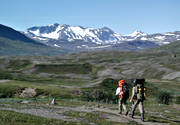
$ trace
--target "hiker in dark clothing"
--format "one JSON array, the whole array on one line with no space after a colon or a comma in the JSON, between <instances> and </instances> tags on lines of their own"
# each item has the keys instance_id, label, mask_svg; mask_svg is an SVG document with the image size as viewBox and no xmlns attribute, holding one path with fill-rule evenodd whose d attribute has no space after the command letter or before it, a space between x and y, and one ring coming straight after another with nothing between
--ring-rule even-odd
<instances>
[{"instance_id":1,"label":"hiker in dark clothing","mask_svg":"<svg viewBox=\"0 0 180 125\"><path fill-rule=\"evenodd\" d=\"M137 105L139 105L139 110L141 114L141 120L144 121L144 111L143 102L145 99L145 89L144 85L145 79L136 79L135 81L134 79L133 85L134 83L132 91L132 95L130 99L130 102L134 101L132 100L135 99L134 102L133 107L132 105L131 115L129 115L133 118L135 110L136 110Z\"/></svg>"}]
</instances>

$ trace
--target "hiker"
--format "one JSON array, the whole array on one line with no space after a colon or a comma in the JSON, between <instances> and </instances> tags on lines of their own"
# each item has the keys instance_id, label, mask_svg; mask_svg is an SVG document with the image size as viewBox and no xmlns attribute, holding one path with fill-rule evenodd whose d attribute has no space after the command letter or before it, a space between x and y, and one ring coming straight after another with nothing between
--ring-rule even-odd
<instances>
[{"instance_id":1,"label":"hiker","mask_svg":"<svg viewBox=\"0 0 180 125\"><path fill-rule=\"evenodd\" d=\"M127 84L125 80L120 80L118 83L118 88L116 90L116 95L120 96L119 97L118 101L119 107L118 105L119 110L119 114L122 114L122 107L124 109L125 115L128 115L128 111L126 105L127 105L127 101L129 97L129 92Z\"/></svg>"},{"instance_id":2,"label":"hiker","mask_svg":"<svg viewBox=\"0 0 180 125\"><path fill-rule=\"evenodd\" d=\"M133 118L135 110L136 110L137 105L139 105L139 110L141 114L141 120L144 121L144 111L143 102L145 99L145 89L144 85L145 79L135 79L133 83L132 94L131 99L130 97L130 102L134 101L134 105L133 103L132 108L130 116Z\"/></svg>"}]
</instances>

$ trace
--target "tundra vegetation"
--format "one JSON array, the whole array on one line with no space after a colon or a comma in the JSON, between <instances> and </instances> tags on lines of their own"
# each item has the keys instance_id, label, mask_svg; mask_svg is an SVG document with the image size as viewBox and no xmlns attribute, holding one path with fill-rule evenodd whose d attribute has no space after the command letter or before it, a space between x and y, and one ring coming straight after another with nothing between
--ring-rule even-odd
<instances>
[{"instance_id":1,"label":"tundra vegetation","mask_svg":"<svg viewBox=\"0 0 180 125\"><path fill-rule=\"evenodd\" d=\"M180 53L176 52L174 49L172 53L159 47L159 50L151 49L145 52L121 52L115 51L93 52L88 53L84 52L76 54L53 56L24 56L4 57L0 57L0 116L1 124L15 125L20 124L24 125L27 124L53 124L71 124L101 124L105 125L128 124L143 124L137 119L133 120L129 118L121 117L117 114L118 110L117 103L117 96L115 96L115 91L117 87L117 81L120 79L125 79L128 83L131 93L132 81L136 78L145 78L146 82L145 85L147 89L146 94L146 100L144 105L145 109L145 114L146 124L161 124L165 123L170 124L180 124L180 107L179 102L180 98L180 71L179 67L180 61ZM55 105L50 105L50 102L54 97L56 101ZM176 58L171 56L175 51L176 53ZM129 107L132 105L128 102ZM136 117L139 113L137 111Z\"/></svg>"}]
</instances>

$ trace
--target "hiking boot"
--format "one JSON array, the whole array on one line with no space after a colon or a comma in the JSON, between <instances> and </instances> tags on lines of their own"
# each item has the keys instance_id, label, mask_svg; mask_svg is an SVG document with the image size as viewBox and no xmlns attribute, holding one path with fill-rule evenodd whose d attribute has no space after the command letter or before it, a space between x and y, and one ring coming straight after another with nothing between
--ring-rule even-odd
<instances>
[{"instance_id":1,"label":"hiking boot","mask_svg":"<svg viewBox=\"0 0 180 125\"><path fill-rule=\"evenodd\" d=\"M129 117L133 118L133 115L129 113Z\"/></svg>"},{"instance_id":2,"label":"hiking boot","mask_svg":"<svg viewBox=\"0 0 180 125\"><path fill-rule=\"evenodd\" d=\"M131 116L129 117L134 118L134 112L128 115Z\"/></svg>"},{"instance_id":3,"label":"hiking boot","mask_svg":"<svg viewBox=\"0 0 180 125\"><path fill-rule=\"evenodd\" d=\"M141 119L144 123L144 113L142 113L141 115Z\"/></svg>"},{"instance_id":4,"label":"hiking boot","mask_svg":"<svg viewBox=\"0 0 180 125\"><path fill-rule=\"evenodd\" d=\"M134 118L134 115L131 114L130 117L133 118Z\"/></svg>"},{"instance_id":5,"label":"hiking boot","mask_svg":"<svg viewBox=\"0 0 180 125\"><path fill-rule=\"evenodd\" d=\"M128 115L128 111L126 111L125 115L127 116Z\"/></svg>"},{"instance_id":6,"label":"hiking boot","mask_svg":"<svg viewBox=\"0 0 180 125\"><path fill-rule=\"evenodd\" d=\"M122 112L118 112L118 114L122 114Z\"/></svg>"}]
</instances>

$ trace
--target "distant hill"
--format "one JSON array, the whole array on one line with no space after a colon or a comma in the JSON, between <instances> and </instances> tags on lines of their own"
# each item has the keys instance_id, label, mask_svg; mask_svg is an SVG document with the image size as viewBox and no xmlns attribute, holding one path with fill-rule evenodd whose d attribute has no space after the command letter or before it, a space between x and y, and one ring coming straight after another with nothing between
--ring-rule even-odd
<instances>
[{"instance_id":1,"label":"distant hill","mask_svg":"<svg viewBox=\"0 0 180 125\"><path fill-rule=\"evenodd\" d=\"M165 51L171 53L180 53L180 40L173 42L169 44L154 48L150 49L151 51L158 52L163 51L164 52Z\"/></svg>"},{"instance_id":2,"label":"distant hill","mask_svg":"<svg viewBox=\"0 0 180 125\"><path fill-rule=\"evenodd\" d=\"M0 25L0 37L6 38L12 40L16 40L28 43L38 44L39 45L44 45L40 43L35 41L36 40L33 40L28 37L27 37L23 34L9 27L5 26L1 24Z\"/></svg>"},{"instance_id":3,"label":"distant hill","mask_svg":"<svg viewBox=\"0 0 180 125\"><path fill-rule=\"evenodd\" d=\"M23 41L11 40L6 38L0 37L0 56L9 56L26 55L56 55L65 53L65 51L63 50L58 49L49 47L44 45L31 43L21 42Z\"/></svg>"},{"instance_id":4,"label":"distant hill","mask_svg":"<svg viewBox=\"0 0 180 125\"><path fill-rule=\"evenodd\" d=\"M0 24L0 56L13 55L55 55L64 53L65 51L61 49L58 49L50 47L38 42L27 37L23 34L11 28Z\"/></svg>"}]
</instances>

